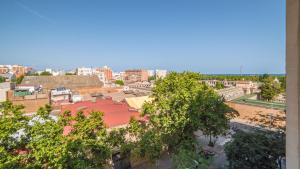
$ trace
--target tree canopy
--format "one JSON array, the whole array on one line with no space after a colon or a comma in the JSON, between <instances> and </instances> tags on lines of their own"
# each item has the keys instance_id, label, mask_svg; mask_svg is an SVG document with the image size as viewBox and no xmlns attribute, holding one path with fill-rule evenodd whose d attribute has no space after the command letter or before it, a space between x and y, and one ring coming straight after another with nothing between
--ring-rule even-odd
<instances>
[{"instance_id":1,"label":"tree canopy","mask_svg":"<svg viewBox=\"0 0 300 169\"><path fill-rule=\"evenodd\" d=\"M281 93L282 91L280 84L281 83L276 82L273 78L269 77L262 80L262 82L263 83L260 87L261 93L261 98L264 100L270 101L274 99L277 95Z\"/></svg>"},{"instance_id":2,"label":"tree canopy","mask_svg":"<svg viewBox=\"0 0 300 169\"><path fill-rule=\"evenodd\" d=\"M124 85L124 82L121 80L117 80L116 79L115 84L122 86Z\"/></svg>"},{"instance_id":3,"label":"tree canopy","mask_svg":"<svg viewBox=\"0 0 300 169\"><path fill-rule=\"evenodd\" d=\"M51 110L51 106L46 106L39 109L36 115L29 117L23 115L22 106L15 106L8 102L4 102L1 106L0 126L0 168L104 168L108 166L108 160L111 159L112 149L116 146L110 143L117 141L107 131L103 123L101 112L92 112L89 117L85 117L81 112L78 112L76 117L71 117L70 112L66 112L59 118L54 118L50 114ZM66 126L70 128L70 132L64 135L64 132Z\"/></svg>"},{"instance_id":4,"label":"tree canopy","mask_svg":"<svg viewBox=\"0 0 300 169\"><path fill-rule=\"evenodd\" d=\"M143 114L150 120L147 124L140 126L142 130L136 127L137 131L141 131L140 135L136 135L138 141L135 148L137 149L141 156L149 158L153 160L158 159L162 151L168 151L173 154L178 156L174 156L174 158L185 157L179 154L183 147L192 154L197 150L197 145L194 138L193 131L202 130L208 135L215 135L222 134L229 128L228 123L231 118L237 115L235 111L227 106L219 96L215 93L213 89L200 82L201 74L188 72L180 73L172 72L166 76L166 78L157 80L151 96L153 100L143 105ZM135 122L134 126L138 126ZM183 145L190 145L188 146L181 146Z\"/></svg>"},{"instance_id":5,"label":"tree canopy","mask_svg":"<svg viewBox=\"0 0 300 169\"><path fill-rule=\"evenodd\" d=\"M52 74L50 72L44 71L39 74L42 76L52 76Z\"/></svg>"}]
</instances>

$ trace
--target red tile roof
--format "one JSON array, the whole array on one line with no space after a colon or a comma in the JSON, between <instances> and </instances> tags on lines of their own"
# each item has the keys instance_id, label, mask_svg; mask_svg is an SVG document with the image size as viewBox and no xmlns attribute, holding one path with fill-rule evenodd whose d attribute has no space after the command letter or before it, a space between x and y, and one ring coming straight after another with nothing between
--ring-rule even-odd
<instances>
[{"instance_id":1,"label":"red tile roof","mask_svg":"<svg viewBox=\"0 0 300 169\"><path fill-rule=\"evenodd\" d=\"M111 99L99 99L94 102L92 101L88 101L78 102L73 104L67 105L63 105L61 111L62 112L69 110L70 111L72 116L75 116L78 111L82 111L85 116L88 116L91 112L95 111L99 111L104 113L103 118L104 122L107 126L109 128L128 124L130 120L131 117L135 117L136 119L140 119L139 117L140 113L134 109L130 108L126 103L120 102L115 102Z\"/></svg>"}]
</instances>

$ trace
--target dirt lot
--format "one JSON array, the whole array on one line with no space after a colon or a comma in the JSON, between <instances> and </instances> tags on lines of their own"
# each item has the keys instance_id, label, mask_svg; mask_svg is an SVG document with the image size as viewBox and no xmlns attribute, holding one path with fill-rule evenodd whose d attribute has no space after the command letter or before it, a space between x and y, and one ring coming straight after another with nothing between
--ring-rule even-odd
<instances>
[{"instance_id":1,"label":"dirt lot","mask_svg":"<svg viewBox=\"0 0 300 169\"><path fill-rule=\"evenodd\" d=\"M253 122L253 120L250 120L255 118L257 119L261 119L266 118L262 116L266 116L270 118L272 117L270 116L277 117L285 117L285 113L281 110L270 109L266 108L253 106L241 104L231 102L227 102L228 105L233 108L239 112L240 116L236 118L236 120L240 120L244 122L249 123ZM281 121L277 123L279 124L280 122L280 126L285 126L285 121ZM269 119L264 119L267 120Z\"/></svg>"}]
</instances>

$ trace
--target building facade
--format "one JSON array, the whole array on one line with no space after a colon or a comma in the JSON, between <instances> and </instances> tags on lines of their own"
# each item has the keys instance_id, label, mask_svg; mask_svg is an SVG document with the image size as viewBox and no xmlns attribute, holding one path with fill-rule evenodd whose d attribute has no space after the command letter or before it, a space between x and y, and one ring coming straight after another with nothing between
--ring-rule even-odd
<instances>
[{"instance_id":1,"label":"building facade","mask_svg":"<svg viewBox=\"0 0 300 169\"><path fill-rule=\"evenodd\" d=\"M130 70L126 70L125 73L125 80L127 83L138 82L148 81L148 72L147 70L139 69L134 69Z\"/></svg>"}]
</instances>

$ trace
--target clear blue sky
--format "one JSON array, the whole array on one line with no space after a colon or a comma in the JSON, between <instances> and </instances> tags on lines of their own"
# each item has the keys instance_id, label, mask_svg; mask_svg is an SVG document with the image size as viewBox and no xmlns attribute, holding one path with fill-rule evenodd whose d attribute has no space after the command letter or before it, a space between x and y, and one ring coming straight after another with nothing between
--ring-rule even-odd
<instances>
[{"instance_id":1,"label":"clear blue sky","mask_svg":"<svg viewBox=\"0 0 300 169\"><path fill-rule=\"evenodd\" d=\"M185 70L197 71L204 73L239 73L241 65L244 73L285 73L285 0L149 0L24 0L0 0L0 64L20 64L32 66L39 69L49 67L59 69L63 68L70 69L79 66L100 66L107 65L118 71L128 68L164 69L180 71Z\"/></svg>"}]
</instances>

